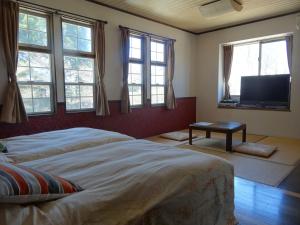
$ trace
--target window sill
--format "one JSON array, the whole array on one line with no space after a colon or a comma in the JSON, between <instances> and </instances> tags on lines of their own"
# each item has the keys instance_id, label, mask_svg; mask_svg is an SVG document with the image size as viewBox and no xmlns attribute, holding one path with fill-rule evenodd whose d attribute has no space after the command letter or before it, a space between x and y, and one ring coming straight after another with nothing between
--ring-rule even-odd
<instances>
[{"instance_id":1,"label":"window sill","mask_svg":"<svg viewBox=\"0 0 300 225\"><path fill-rule=\"evenodd\" d=\"M278 107L262 106L244 106L238 105L232 106L230 105L226 106L218 104L218 108L223 109L230 109L247 110L253 110L270 111L278 111L287 112L291 112L290 108L288 107Z\"/></svg>"},{"instance_id":2,"label":"window sill","mask_svg":"<svg viewBox=\"0 0 300 225\"><path fill-rule=\"evenodd\" d=\"M52 116L56 113L54 112L46 112L44 113L28 113L27 116L29 118L39 117L44 116Z\"/></svg>"}]
</instances>

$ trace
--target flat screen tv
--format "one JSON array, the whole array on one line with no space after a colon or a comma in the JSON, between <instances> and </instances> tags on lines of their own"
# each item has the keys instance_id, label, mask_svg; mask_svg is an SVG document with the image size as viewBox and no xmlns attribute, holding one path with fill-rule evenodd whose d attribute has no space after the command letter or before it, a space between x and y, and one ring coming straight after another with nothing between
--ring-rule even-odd
<instances>
[{"instance_id":1,"label":"flat screen tv","mask_svg":"<svg viewBox=\"0 0 300 225\"><path fill-rule=\"evenodd\" d=\"M282 106L289 107L290 91L290 75L270 75L266 76L245 76L241 78L241 86L240 105L253 105L263 107Z\"/></svg>"}]
</instances>

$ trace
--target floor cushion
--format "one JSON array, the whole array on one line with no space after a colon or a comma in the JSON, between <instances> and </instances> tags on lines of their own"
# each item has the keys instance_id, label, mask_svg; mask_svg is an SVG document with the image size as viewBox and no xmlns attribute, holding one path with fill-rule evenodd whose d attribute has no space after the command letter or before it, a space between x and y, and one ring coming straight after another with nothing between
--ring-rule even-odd
<instances>
[{"instance_id":1,"label":"floor cushion","mask_svg":"<svg viewBox=\"0 0 300 225\"><path fill-rule=\"evenodd\" d=\"M262 157L266 157L267 158L271 156L277 149L277 147L275 146L267 145L256 143L243 143L239 145L233 147L233 151L246 154Z\"/></svg>"},{"instance_id":2,"label":"floor cushion","mask_svg":"<svg viewBox=\"0 0 300 225\"><path fill-rule=\"evenodd\" d=\"M161 134L160 137L177 141L184 141L189 139L189 133L185 132L177 131L173 132L172 132ZM195 138L198 136L196 135L191 136L194 138Z\"/></svg>"}]
</instances>

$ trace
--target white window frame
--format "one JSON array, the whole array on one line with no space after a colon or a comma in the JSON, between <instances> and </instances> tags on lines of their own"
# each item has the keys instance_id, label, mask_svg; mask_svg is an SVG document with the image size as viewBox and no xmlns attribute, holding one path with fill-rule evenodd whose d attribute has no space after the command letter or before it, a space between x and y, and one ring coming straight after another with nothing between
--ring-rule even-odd
<instances>
[{"instance_id":1,"label":"white window frame","mask_svg":"<svg viewBox=\"0 0 300 225\"><path fill-rule=\"evenodd\" d=\"M47 27L47 46L43 46L23 43L19 43L19 39L18 41L19 49L17 50L28 52L45 53L50 55L50 71L51 81L49 82L45 82L23 81L17 81L17 82L19 86L26 85L49 85L50 91L50 111L44 112L33 112L27 113L27 115L32 116L48 114L52 114L55 112L56 106L56 100L55 102L56 96L55 76L54 61L53 46L54 46L53 42L52 19L52 15L41 11L31 10L25 8L21 8L19 12L20 13L22 13L36 16L45 18L46 19ZM32 95L32 100L34 99ZM31 91L32 93L32 88ZM34 104L33 107L34 109Z\"/></svg>"},{"instance_id":2,"label":"white window frame","mask_svg":"<svg viewBox=\"0 0 300 225\"><path fill-rule=\"evenodd\" d=\"M91 23L87 23L71 19L66 18L62 18L61 21L61 38L63 55L62 56L64 80L63 78L64 86L64 91L65 111L68 112L84 112L95 111L95 90L96 68L95 57L94 36L94 25ZM93 83L77 82L79 83L70 83L65 81L65 77L64 58L65 56L76 57L94 59L94 72ZM87 52L75 50L64 49L63 44L63 28L62 23L67 23L82 26L91 28L91 52ZM83 85L93 86L93 107L91 108L86 108L80 109L82 108L74 109L67 109L66 100L67 100L66 91L66 85L68 85L79 86L79 90L81 86L85 86ZM77 97L81 97L80 95Z\"/></svg>"}]
</instances>

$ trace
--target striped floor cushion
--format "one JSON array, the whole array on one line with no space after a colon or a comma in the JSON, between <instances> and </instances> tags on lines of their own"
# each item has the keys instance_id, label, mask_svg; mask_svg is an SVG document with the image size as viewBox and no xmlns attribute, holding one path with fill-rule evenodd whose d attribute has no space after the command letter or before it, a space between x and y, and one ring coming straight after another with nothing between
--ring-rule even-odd
<instances>
[{"instance_id":1,"label":"striped floor cushion","mask_svg":"<svg viewBox=\"0 0 300 225\"><path fill-rule=\"evenodd\" d=\"M47 173L35 170L24 166L12 164L4 162L0 162L0 203L10 203L23 204L53 200L67 196L73 193L78 192L83 190L80 186L76 185L69 181L60 177L51 175Z\"/></svg>"}]
</instances>

